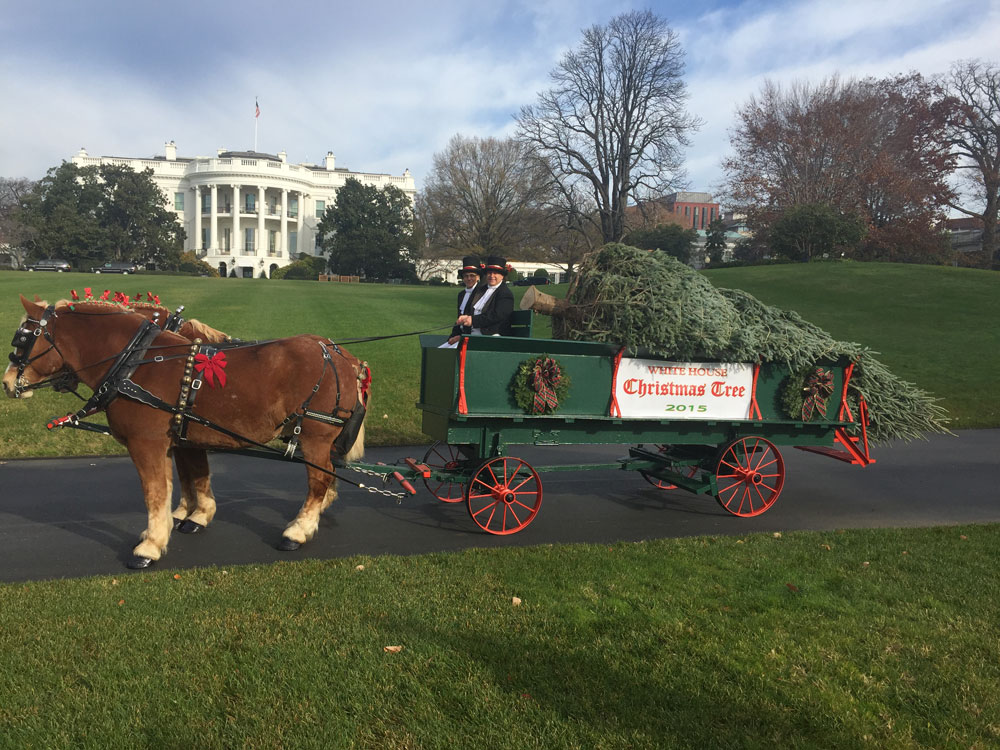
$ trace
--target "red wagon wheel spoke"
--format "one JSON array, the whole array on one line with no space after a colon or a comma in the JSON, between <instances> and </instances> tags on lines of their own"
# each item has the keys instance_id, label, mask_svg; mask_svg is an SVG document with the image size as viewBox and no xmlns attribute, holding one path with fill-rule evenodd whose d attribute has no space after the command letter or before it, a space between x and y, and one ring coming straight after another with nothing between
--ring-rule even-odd
<instances>
[{"instance_id":1,"label":"red wagon wheel spoke","mask_svg":"<svg viewBox=\"0 0 1000 750\"><path fill-rule=\"evenodd\" d=\"M533 521L540 507L542 495L541 481L537 473L528 463L519 458L497 457L489 460L477 469L468 483L466 498L470 516L479 527L491 534L504 535L515 533Z\"/></svg>"},{"instance_id":2,"label":"red wagon wheel spoke","mask_svg":"<svg viewBox=\"0 0 1000 750\"><path fill-rule=\"evenodd\" d=\"M785 471L782 457L775 446L767 439L756 437L747 437L735 440L724 449L718 461L716 473L717 487L716 501L728 512L740 517L752 517L764 512L774 504L783 487Z\"/></svg>"},{"instance_id":3,"label":"red wagon wheel spoke","mask_svg":"<svg viewBox=\"0 0 1000 750\"><path fill-rule=\"evenodd\" d=\"M433 444L424 456L423 463L431 469L449 470L458 468L468 460L458 447L445 443L438 442ZM443 502L450 503L456 503L464 501L464 481L457 481L439 480L427 478L422 481L429 492Z\"/></svg>"}]
</instances>

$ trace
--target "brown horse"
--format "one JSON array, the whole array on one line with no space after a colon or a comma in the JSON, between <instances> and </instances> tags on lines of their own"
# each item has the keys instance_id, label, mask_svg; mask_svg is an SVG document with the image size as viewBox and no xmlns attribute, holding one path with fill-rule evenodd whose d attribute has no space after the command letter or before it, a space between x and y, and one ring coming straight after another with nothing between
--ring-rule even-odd
<instances>
[{"instance_id":1,"label":"brown horse","mask_svg":"<svg viewBox=\"0 0 1000 750\"><path fill-rule=\"evenodd\" d=\"M174 445L172 452L180 487L180 497L172 515L174 528L183 533L193 534L202 531L212 519L216 505L212 486L207 450L186 445ZM162 329L172 321L179 322L174 331L193 343L196 339L206 343L220 343L232 340L229 335L195 319L174 319L170 310L158 304L143 301L139 297L127 304L127 308L152 321Z\"/></svg>"},{"instance_id":2,"label":"brown horse","mask_svg":"<svg viewBox=\"0 0 1000 750\"><path fill-rule=\"evenodd\" d=\"M140 476L149 520L129 567L145 567L165 554L172 526L171 512L172 476L170 454L188 453L190 480L200 484L189 496L192 507L179 506L172 516L202 526L209 524L215 513L205 449L225 450L264 444L277 437L288 436L300 449L307 466L308 495L296 518L285 528L279 549L295 549L315 535L321 513L336 497L336 477L333 472L334 444L351 415L362 415L364 364L325 338L309 335L206 350L177 334L152 328L145 316L98 303L35 303L20 297L27 315L14 340L15 350L3 379L3 388L11 398L47 383L62 390L81 382L93 390L114 437L125 446ZM363 454L363 421L352 447L342 450L344 460L355 460Z\"/></svg>"}]
</instances>

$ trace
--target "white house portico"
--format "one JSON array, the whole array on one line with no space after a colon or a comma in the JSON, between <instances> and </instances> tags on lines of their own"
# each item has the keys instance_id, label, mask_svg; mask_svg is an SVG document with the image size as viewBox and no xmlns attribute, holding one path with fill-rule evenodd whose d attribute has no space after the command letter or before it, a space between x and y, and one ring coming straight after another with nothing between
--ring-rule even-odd
<instances>
[{"instance_id":1,"label":"white house portico","mask_svg":"<svg viewBox=\"0 0 1000 750\"><path fill-rule=\"evenodd\" d=\"M286 265L303 253L315 254L318 240L316 228L327 206L334 204L337 191L351 176L362 183L382 187L393 184L413 200L415 193L414 180L408 169L400 176L375 173L359 173L335 166L335 157L329 152L322 165L288 163L284 151L276 155L220 149L215 157L178 158L175 143L167 142L163 156L149 158L91 157L83 148L71 161L80 166L111 164L128 166L138 171L152 169L152 179L163 192L187 235L185 247L219 270L220 274L247 277L269 276L273 270Z\"/></svg>"}]
</instances>

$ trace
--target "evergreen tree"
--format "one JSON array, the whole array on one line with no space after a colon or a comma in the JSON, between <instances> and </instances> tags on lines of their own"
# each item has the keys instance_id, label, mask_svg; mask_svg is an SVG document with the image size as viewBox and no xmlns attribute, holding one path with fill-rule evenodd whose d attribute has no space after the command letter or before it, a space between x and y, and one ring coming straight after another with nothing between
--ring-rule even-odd
<instances>
[{"instance_id":1,"label":"evergreen tree","mask_svg":"<svg viewBox=\"0 0 1000 750\"><path fill-rule=\"evenodd\" d=\"M153 181L150 169L139 174L127 166L110 165L79 167L71 162L50 170L26 199L20 218L32 230L29 250L33 257L62 257L82 271L109 260L129 261L176 266L179 261L185 235L174 214L167 209L166 198Z\"/></svg>"},{"instance_id":2,"label":"evergreen tree","mask_svg":"<svg viewBox=\"0 0 1000 750\"><path fill-rule=\"evenodd\" d=\"M856 216L844 215L829 205L819 204L807 204L793 207L784 213L773 225L770 235L770 242L772 250L791 259L807 261L822 254L839 254L843 252L853 253L864 236L864 226Z\"/></svg>"},{"instance_id":3,"label":"evergreen tree","mask_svg":"<svg viewBox=\"0 0 1000 750\"><path fill-rule=\"evenodd\" d=\"M709 264L714 266L722 263L723 259L723 254L726 248L726 235L724 223L721 218L716 218L710 222L707 229L706 236L705 250L709 258Z\"/></svg>"},{"instance_id":4,"label":"evergreen tree","mask_svg":"<svg viewBox=\"0 0 1000 750\"><path fill-rule=\"evenodd\" d=\"M685 263L690 261L691 252L697 239L697 232L693 229L687 229L677 224L659 224L651 229L642 229L633 231L627 236L625 241L632 246L647 250L659 250Z\"/></svg>"},{"instance_id":5,"label":"evergreen tree","mask_svg":"<svg viewBox=\"0 0 1000 750\"><path fill-rule=\"evenodd\" d=\"M413 213L410 201L402 191L391 185L381 189L364 184L353 178L349 178L338 192L335 204L327 208L318 226L322 239L321 246L329 255L329 266L334 272L345 275L357 275L370 281L392 278L415 279L415 267L410 255L413 229Z\"/></svg>"}]
</instances>

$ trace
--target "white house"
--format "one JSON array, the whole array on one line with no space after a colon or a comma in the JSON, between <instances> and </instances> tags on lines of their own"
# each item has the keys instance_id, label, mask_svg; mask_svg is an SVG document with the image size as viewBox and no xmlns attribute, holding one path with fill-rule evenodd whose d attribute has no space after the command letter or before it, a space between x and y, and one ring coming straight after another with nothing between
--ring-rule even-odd
<instances>
[{"instance_id":1,"label":"white house","mask_svg":"<svg viewBox=\"0 0 1000 750\"><path fill-rule=\"evenodd\" d=\"M318 240L316 227L327 206L334 202L337 191L349 177L380 188L391 184L403 191L412 201L416 191L414 180L408 169L399 176L375 173L361 173L335 166L335 157L330 151L321 165L288 163L284 150L276 155L220 149L215 157L178 158L174 141L165 144L165 155L148 158L126 157L90 157L84 148L71 159L78 166L126 165L137 171L152 169L152 178L165 195L187 235L185 250L191 250L226 276L259 277L288 264L301 252L315 254Z\"/></svg>"}]
</instances>

